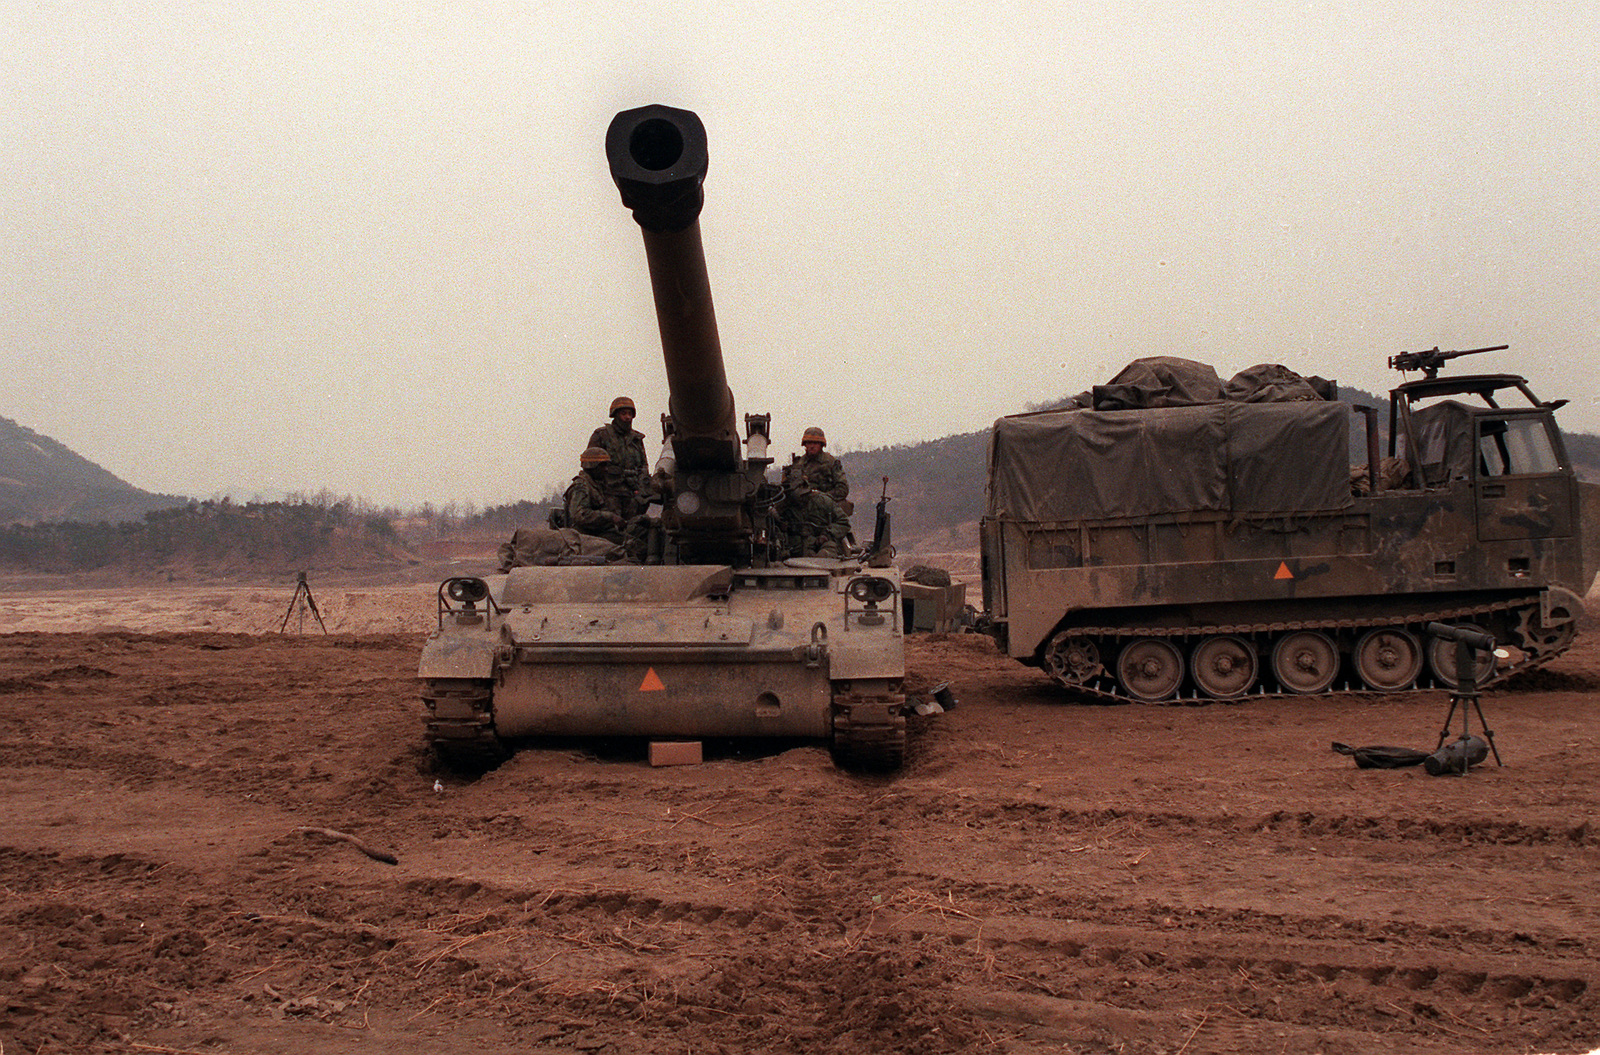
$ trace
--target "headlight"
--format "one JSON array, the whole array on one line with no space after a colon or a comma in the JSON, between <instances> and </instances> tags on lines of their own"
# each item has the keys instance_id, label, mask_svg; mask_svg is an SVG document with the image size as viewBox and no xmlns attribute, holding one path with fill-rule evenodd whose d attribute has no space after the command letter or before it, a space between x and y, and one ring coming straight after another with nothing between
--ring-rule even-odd
<instances>
[{"instance_id":1,"label":"headlight","mask_svg":"<svg viewBox=\"0 0 1600 1055\"><path fill-rule=\"evenodd\" d=\"M853 580L848 587L848 594L858 602L872 603L885 601L893 595L894 589L892 582L885 578L873 576L864 576Z\"/></svg>"},{"instance_id":2,"label":"headlight","mask_svg":"<svg viewBox=\"0 0 1600 1055\"><path fill-rule=\"evenodd\" d=\"M456 578L449 580L446 586L446 595L453 601L458 603L469 604L481 601L489 596L489 588L486 582L479 578Z\"/></svg>"}]
</instances>

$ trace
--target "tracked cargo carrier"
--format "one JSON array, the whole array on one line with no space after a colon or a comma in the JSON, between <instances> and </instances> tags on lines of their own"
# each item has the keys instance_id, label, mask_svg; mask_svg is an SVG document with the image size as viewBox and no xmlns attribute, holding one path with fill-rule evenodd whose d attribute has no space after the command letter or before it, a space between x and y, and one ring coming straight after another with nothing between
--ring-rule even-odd
<instances>
[{"instance_id":1,"label":"tracked cargo carrier","mask_svg":"<svg viewBox=\"0 0 1600 1055\"><path fill-rule=\"evenodd\" d=\"M841 765L882 771L900 765L905 744L904 649L900 579L887 564L887 538L861 559L784 559L775 512L784 489L767 481L770 416L745 414L741 438L716 326L699 224L707 159L703 125L694 113L658 105L618 113L606 135L612 177L643 232L670 390L670 436L658 465L666 546L660 566L522 567L503 575L449 579L438 588L438 627L425 644L419 668L428 740L445 764L479 770L502 760L516 740L530 737L805 738L829 743Z\"/></svg>"},{"instance_id":2,"label":"tracked cargo carrier","mask_svg":"<svg viewBox=\"0 0 1600 1055\"><path fill-rule=\"evenodd\" d=\"M1077 408L1002 418L991 432L987 510L981 527L987 627L1010 656L1041 668L1075 694L1112 701L1230 700L1255 695L1397 690L1456 684L1453 646L1425 635L1427 622L1478 627L1505 647L1501 661L1485 656L1478 676L1487 683L1548 661L1570 647L1595 572L1600 487L1576 480L1553 414L1565 401L1541 402L1520 376L1502 374L1438 377L1443 362L1465 353L1432 351L1394 356L1390 365L1424 376L1400 383L1390 394L1388 458L1380 457L1379 411L1338 401L1332 384L1258 367L1223 385L1210 368L1184 360L1142 359L1117 379L1079 398ZM1366 449L1366 466L1351 472L1352 421Z\"/></svg>"}]
</instances>

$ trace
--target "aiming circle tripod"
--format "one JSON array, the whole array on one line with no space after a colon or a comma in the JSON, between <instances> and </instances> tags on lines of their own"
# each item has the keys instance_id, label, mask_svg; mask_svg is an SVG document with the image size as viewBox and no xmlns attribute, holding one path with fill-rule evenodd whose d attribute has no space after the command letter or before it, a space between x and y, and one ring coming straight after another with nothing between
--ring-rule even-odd
<instances>
[{"instance_id":1,"label":"aiming circle tripod","mask_svg":"<svg viewBox=\"0 0 1600 1055\"><path fill-rule=\"evenodd\" d=\"M298 575L296 589L280 626L280 634L284 633L290 617L299 605L301 615L299 633L304 633L304 614L307 607L315 617L318 625L326 636L327 631L316 602L308 583L306 573L302 570Z\"/></svg>"}]
</instances>

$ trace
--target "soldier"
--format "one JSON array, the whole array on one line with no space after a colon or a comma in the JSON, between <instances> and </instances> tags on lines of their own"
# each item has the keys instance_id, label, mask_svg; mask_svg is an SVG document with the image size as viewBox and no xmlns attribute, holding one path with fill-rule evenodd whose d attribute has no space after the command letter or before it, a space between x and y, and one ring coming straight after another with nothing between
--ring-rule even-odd
<instances>
[{"instance_id":1,"label":"soldier","mask_svg":"<svg viewBox=\"0 0 1600 1055\"><path fill-rule=\"evenodd\" d=\"M608 493L605 486L610 457L606 450L596 445L591 445L580 456L580 473L574 477L565 494L565 506L569 525L582 533L603 538L621 545L628 520L622 513L616 498Z\"/></svg>"},{"instance_id":2,"label":"soldier","mask_svg":"<svg viewBox=\"0 0 1600 1055\"><path fill-rule=\"evenodd\" d=\"M618 500L620 513L630 519L642 512L649 501L649 464L646 457L642 434L632 428L637 409L629 397L619 395L610 404L610 422L595 429L589 440L589 447L599 447L606 451L610 459L604 486L607 492Z\"/></svg>"},{"instance_id":3,"label":"soldier","mask_svg":"<svg viewBox=\"0 0 1600 1055\"><path fill-rule=\"evenodd\" d=\"M849 486L841 460L823 450L826 444L825 434L820 427L812 426L803 431L802 443L805 453L795 464L797 472L802 475L812 489L827 496L840 506L847 515L851 510L845 504L848 498Z\"/></svg>"},{"instance_id":4,"label":"soldier","mask_svg":"<svg viewBox=\"0 0 1600 1055\"><path fill-rule=\"evenodd\" d=\"M646 562L650 538L649 524L645 514L625 515L621 498L607 490L609 455L602 447L589 446L580 457L581 473L574 478L565 495L566 523L584 534L597 536L623 546L623 559L630 563L641 564Z\"/></svg>"},{"instance_id":5,"label":"soldier","mask_svg":"<svg viewBox=\"0 0 1600 1055\"><path fill-rule=\"evenodd\" d=\"M812 488L800 473L785 473L784 498L779 507L779 521L786 545L787 556L796 557L816 556L837 557L845 553L850 530L849 522L839 504L826 494Z\"/></svg>"}]
</instances>

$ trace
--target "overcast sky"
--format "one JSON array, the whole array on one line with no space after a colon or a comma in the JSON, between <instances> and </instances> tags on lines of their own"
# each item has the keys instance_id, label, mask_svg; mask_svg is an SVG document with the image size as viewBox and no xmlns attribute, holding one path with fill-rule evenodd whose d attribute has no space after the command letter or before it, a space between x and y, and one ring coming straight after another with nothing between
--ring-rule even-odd
<instances>
[{"instance_id":1,"label":"overcast sky","mask_svg":"<svg viewBox=\"0 0 1600 1055\"><path fill-rule=\"evenodd\" d=\"M1600 175L1600 9L1577 3L1456 2L1036 3L582 3L78 1L0 7L0 411L149 490L206 497L330 489L385 504L494 503L539 496L574 473L577 453L615 394L631 394L648 424L665 408L664 376L639 233L607 176L602 137L615 111L656 101L697 111L707 127L712 159L701 226L737 410L771 412L781 458L817 423L839 453L985 428L998 416L1102 382L1137 356L1168 353L1212 363L1223 377L1272 361L1378 392L1390 386L1385 357L1403 350L1512 344L1472 365L1527 375L1570 430L1600 431Z\"/></svg>"}]
</instances>

